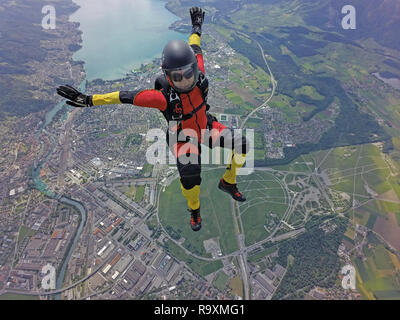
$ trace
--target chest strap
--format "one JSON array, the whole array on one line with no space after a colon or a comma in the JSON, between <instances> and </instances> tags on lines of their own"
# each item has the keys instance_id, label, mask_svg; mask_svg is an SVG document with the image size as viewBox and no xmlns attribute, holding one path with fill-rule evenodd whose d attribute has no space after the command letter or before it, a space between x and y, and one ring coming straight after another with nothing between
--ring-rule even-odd
<instances>
[{"instance_id":1,"label":"chest strap","mask_svg":"<svg viewBox=\"0 0 400 320\"><path fill-rule=\"evenodd\" d=\"M190 112L186 114L180 114L182 115L181 120L187 120L193 117L193 115L199 111L206 103L204 100L200 105Z\"/></svg>"}]
</instances>

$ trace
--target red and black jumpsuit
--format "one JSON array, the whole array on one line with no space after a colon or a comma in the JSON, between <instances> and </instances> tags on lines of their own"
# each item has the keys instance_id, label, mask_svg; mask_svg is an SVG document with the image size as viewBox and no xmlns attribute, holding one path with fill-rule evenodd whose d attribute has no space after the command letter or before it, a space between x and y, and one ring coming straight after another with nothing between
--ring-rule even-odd
<instances>
[{"instance_id":1,"label":"red and black jumpsuit","mask_svg":"<svg viewBox=\"0 0 400 320\"><path fill-rule=\"evenodd\" d=\"M218 146L232 149L239 144L233 141L222 140L222 146L219 138L228 130L229 134L226 136L233 137L232 130L217 121L216 118L208 114L202 92L197 85L188 93L178 93L180 98L183 110L183 115L188 114L202 104L204 105L194 113L189 119L180 121L181 129L187 136L194 138L195 143L191 143L188 149L188 142L182 142L170 143L170 147L177 160L177 166L181 180L181 187L183 194L187 199L189 208L194 209L199 206L198 196L200 191L201 175L200 147L201 143L205 144L210 147L214 147L218 141ZM93 94L92 101L94 106L108 104L117 104L121 103L132 104L140 107L155 108L165 113L168 107L167 97L162 89L145 89L147 90L127 91L120 91L104 94ZM189 38L189 43L196 55L199 69L205 75L205 71L203 57L200 45L200 36L193 32ZM242 150L237 150L237 154L246 154L248 146L245 138L241 136L241 140ZM197 156L195 161L179 161L183 157L187 157L188 152ZM204 139L204 132L208 130L210 138ZM229 165L227 170L231 169Z\"/></svg>"}]
</instances>

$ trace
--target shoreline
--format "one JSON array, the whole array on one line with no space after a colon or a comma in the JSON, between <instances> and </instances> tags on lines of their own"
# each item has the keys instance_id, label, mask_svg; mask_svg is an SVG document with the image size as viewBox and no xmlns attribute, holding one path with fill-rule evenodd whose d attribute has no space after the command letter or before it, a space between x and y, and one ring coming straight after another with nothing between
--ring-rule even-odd
<instances>
[{"instance_id":1,"label":"shoreline","mask_svg":"<svg viewBox=\"0 0 400 320\"><path fill-rule=\"evenodd\" d=\"M154 58L149 62L141 63L141 66L137 68L128 70L125 74L125 76L113 79L96 78L89 80L87 80L85 75L85 89L87 89L87 86L92 83L103 84L112 84L129 80L133 75L139 75L144 71L140 71L148 66L160 65L161 58ZM171 8L172 0L161 0L165 2L164 7L167 11L179 18L173 22L168 26L168 29L183 34L190 32L191 26L183 21L186 21L181 17ZM81 60L76 61L74 60L73 61L77 62L81 62L84 66L85 62ZM80 6L73 1L75 0L70 0L75 4L80 8ZM79 43L80 45L82 42L82 37ZM83 32L79 30L81 33Z\"/></svg>"},{"instance_id":2,"label":"shoreline","mask_svg":"<svg viewBox=\"0 0 400 320\"><path fill-rule=\"evenodd\" d=\"M85 76L83 80L86 82L85 89L87 89L87 83L100 80L105 83L120 81L126 80L130 75L138 73L140 69L144 66L153 65L159 61L161 57L156 57L145 59L144 61L140 62L140 66L136 66L132 65L123 72L125 74L117 75L116 74L116 78L108 79L104 78L100 76L92 79L87 79L87 73L84 67L88 64L83 60L74 60L73 57L76 52L82 49L82 45L83 41L82 37L83 31L79 29L80 23L76 21L67 21L70 23L74 24L75 29L79 35L79 40L73 44L73 47L69 49L72 53L71 58L69 62L72 64L80 64L84 70ZM191 31L191 26L187 23L185 23L183 18L179 16L177 12L171 7L172 1L170 0L162 0L164 3L163 8L169 13L175 16L174 21L167 26L166 30L170 30L182 34L186 34ZM73 0L70 0L74 6L74 10L68 14L68 20L81 6Z\"/></svg>"}]
</instances>

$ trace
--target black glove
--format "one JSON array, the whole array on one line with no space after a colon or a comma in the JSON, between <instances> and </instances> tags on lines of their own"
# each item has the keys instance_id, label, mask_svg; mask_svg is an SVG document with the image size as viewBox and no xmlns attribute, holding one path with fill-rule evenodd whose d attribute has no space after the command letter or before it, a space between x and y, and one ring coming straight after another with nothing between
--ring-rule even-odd
<instances>
[{"instance_id":1,"label":"black glove","mask_svg":"<svg viewBox=\"0 0 400 320\"><path fill-rule=\"evenodd\" d=\"M205 13L201 8L197 7L193 7L191 8L190 9L190 13L192 24L192 32L199 33L197 34L201 35L201 28L205 18Z\"/></svg>"},{"instance_id":2,"label":"black glove","mask_svg":"<svg viewBox=\"0 0 400 320\"><path fill-rule=\"evenodd\" d=\"M89 107L93 106L92 100L92 96L85 95L80 92L71 86L67 85L63 86L61 86L57 88L57 93L63 97L72 101L66 101L67 104L76 107Z\"/></svg>"}]
</instances>

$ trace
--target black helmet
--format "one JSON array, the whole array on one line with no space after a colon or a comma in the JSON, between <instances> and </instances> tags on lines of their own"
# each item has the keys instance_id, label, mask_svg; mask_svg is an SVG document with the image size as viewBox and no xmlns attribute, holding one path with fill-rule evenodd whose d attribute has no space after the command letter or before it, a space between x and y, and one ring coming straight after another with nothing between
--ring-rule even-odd
<instances>
[{"instance_id":1,"label":"black helmet","mask_svg":"<svg viewBox=\"0 0 400 320\"><path fill-rule=\"evenodd\" d=\"M193 50L187 42L180 40L171 40L164 48L162 58L161 66L165 76L172 87L178 92L182 93L191 91L195 86L198 80L199 72L196 55Z\"/></svg>"}]
</instances>

